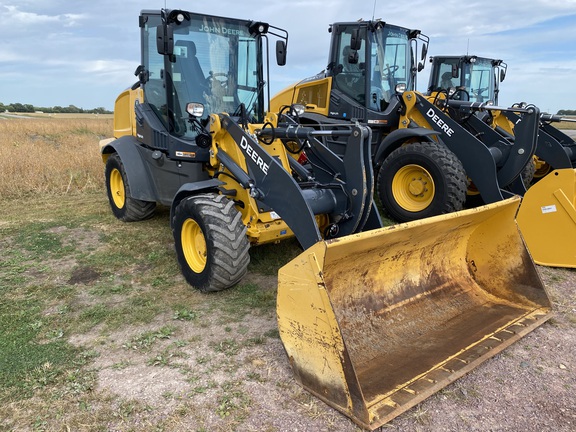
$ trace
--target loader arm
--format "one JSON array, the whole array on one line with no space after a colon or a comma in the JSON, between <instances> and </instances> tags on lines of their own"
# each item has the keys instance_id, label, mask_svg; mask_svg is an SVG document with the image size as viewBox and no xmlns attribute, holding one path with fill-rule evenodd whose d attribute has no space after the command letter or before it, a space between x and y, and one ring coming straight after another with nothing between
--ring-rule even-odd
<instances>
[{"instance_id":1,"label":"loader arm","mask_svg":"<svg viewBox=\"0 0 576 432\"><path fill-rule=\"evenodd\" d=\"M559 142L557 138L550 134L548 130L541 128L539 132L538 141L538 146L535 155L550 165L553 169L576 168L576 146L564 146Z\"/></svg>"},{"instance_id":2,"label":"loader arm","mask_svg":"<svg viewBox=\"0 0 576 432\"><path fill-rule=\"evenodd\" d=\"M535 153L538 140L538 116L535 110L530 109L517 117L517 122L514 128L516 135L511 135L495 129L488 124L479 115L467 115L461 125L474 134L480 137L496 156L495 160L498 170L498 182L501 187L523 196L526 191L521 175L526 166L531 163L532 157ZM456 117L463 111L468 114L472 111L467 102L447 101L449 106L460 111ZM508 112L505 108L497 107L499 112ZM455 107L452 102L456 102Z\"/></svg>"},{"instance_id":3,"label":"loader arm","mask_svg":"<svg viewBox=\"0 0 576 432\"><path fill-rule=\"evenodd\" d=\"M482 135L484 143L492 148L498 148L502 151L503 156L499 164L498 178L501 186L506 186L519 176L524 168L530 161L536 150L538 139L538 129L540 113L537 107L531 106L523 108L509 108L479 103L474 103L449 99L445 103L452 109L465 114L485 112L500 112L506 115L514 115L514 140L502 140L501 134L487 124L477 115L467 116L463 125L467 125L476 133Z\"/></svg>"},{"instance_id":4,"label":"loader arm","mask_svg":"<svg viewBox=\"0 0 576 432\"><path fill-rule=\"evenodd\" d=\"M314 172L315 179L322 184L330 184L336 179L346 188L346 195L353 197L344 212L360 216L345 219L338 225L338 236L342 236L355 233L365 229L381 228L382 224L379 215L373 203L374 183L375 183L370 144L371 140L371 129L357 124L349 130L335 129L331 130L329 125L324 125L323 130L291 126L285 129L277 129L283 136L306 140L306 156L313 167L317 167ZM349 137L345 152L342 159L329 149L318 137L325 136L343 136ZM370 221L368 226L365 224Z\"/></svg>"},{"instance_id":5,"label":"loader arm","mask_svg":"<svg viewBox=\"0 0 576 432\"><path fill-rule=\"evenodd\" d=\"M276 138L298 138L306 140L313 153L318 167L312 170L312 176L315 180L299 184L277 158L271 155L256 137L244 129L225 113L212 117L212 132L221 126L240 149L248 169L248 173L226 152L218 147L215 152L216 156L233 174L241 186L249 190L250 196L271 209L279 215L290 228L303 248L307 249L319 241L325 236L332 237L347 235L362 230L369 219L375 228L381 227L381 222L374 216L372 204L373 182L371 163L369 146L371 137L369 128L356 126L349 131L350 150L342 161L314 137L319 131L309 128L294 126L275 128L265 128L259 131L260 138L271 134ZM329 216L331 229L326 233L321 233L315 217L321 213Z\"/></svg>"},{"instance_id":6,"label":"loader arm","mask_svg":"<svg viewBox=\"0 0 576 432\"><path fill-rule=\"evenodd\" d=\"M491 203L503 200L505 196L509 197L510 193L502 189L498 181L498 177L496 161L501 157L499 149L491 149L465 129L456 121L448 116L444 111L428 101L426 97L416 92L406 92L401 96L406 107L405 112L399 123L405 127L425 127L439 132L439 138L461 161L468 176L475 184L485 203Z\"/></svg>"},{"instance_id":7,"label":"loader arm","mask_svg":"<svg viewBox=\"0 0 576 432\"><path fill-rule=\"evenodd\" d=\"M559 169L576 167L576 146L572 140L572 147L567 140L568 137L560 131L546 123L541 123L538 136L538 143L535 154L536 156L545 161L554 169ZM514 112L506 112L505 115L512 123L516 124L520 117ZM516 126L514 127L514 132L516 135ZM545 118L544 114L541 118Z\"/></svg>"},{"instance_id":8,"label":"loader arm","mask_svg":"<svg viewBox=\"0 0 576 432\"><path fill-rule=\"evenodd\" d=\"M542 122L541 126L541 130L543 130L547 133L553 137L565 147L565 148L570 149L570 155L572 161L576 160L576 143L573 138L572 138L560 130L553 126L547 122Z\"/></svg>"},{"instance_id":9,"label":"loader arm","mask_svg":"<svg viewBox=\"0 0 576 432\"><path fill-rule=\"evenodd\" d=\"M546 133L556 140L562 145L572 164L572 168L576 168L576 142L569 136L563 132L558 129L547 123L542 123L540 130Z\"/></svg>"},{"instance_id":10,"label":"loader arm","mask_svg":"<svg viewBox=\"0 0 576 432\"><path fill-rule=\"evenodd\" d=\"M497 176L500 187L506 187L513 192L522 196L526 192L526 188L521 180L521 173L524 168L531 160L533 152L532 150L518 149L513 139L507 139L476 115L468 116L462 125L473 134L482 137L483 142L490 142L490 148L493 148L492 153L498 155L494 158L497 165Z\"/></svg>"},{"instance_id":11,"label":"loader arm","mask_svg":"<svg viewBox=\"0 0 576 432\"><path fill-rule=\"evenodd\" d=\"M566 148L570 149L570 156L573 161L576 159L576 143L573 138L572 138L557 128L549 124L552 122L576 122L576 119L562 116L544 113L540 116L542 121L540 127L546 132L557 140L561 144Z\"/></svg>"}]
</instances>

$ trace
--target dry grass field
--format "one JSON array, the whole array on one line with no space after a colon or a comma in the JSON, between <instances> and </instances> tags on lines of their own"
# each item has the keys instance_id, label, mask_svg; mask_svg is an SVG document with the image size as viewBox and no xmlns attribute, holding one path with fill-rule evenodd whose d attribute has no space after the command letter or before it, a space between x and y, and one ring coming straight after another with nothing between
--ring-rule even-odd
<instances>
[{"instance_id":1,"label":"dry grass field","mask_svg":"<svg viewBox=\"0 0 576 432\"><path fill-rule=\"evenodd\" d=\"M112 134L111 116L0 118L0 366L0 431L136 431L140 432L179 431L247 431L262 432L306 431L361 432L354 423L296 385L278 333L276 319L276 276L278 268L301 251L294 241L251 248L248 275L234 288L215 294L201 294L186 284L178 269L169 222L169 209L160 207L151 219L136 223L123 223L114 218L108 206L104 185L104 167L98 151L98 141ZM536 267L548 291L555 313L552 319L464 377L382 427L382 431L531 431L576 431L576 270Z\"/></svg>"},{"instance_id":2,"label":"dry grass field","mask_svg":"<svg viewBox=\"0 0 576 432\"><path fill-rule=\"evenodd\" d=\"M43 114L33 113L12 115L8 116L0 114L0 190L0 198L12 198L42 193L57 194L66 194L96 190L103 187L102 166L98 153L97 143L100 139L112 136L112 115L77 114ZM558 128L576 130L576 123L560 122Z\"/></svg>"},{"instance_id":3,"label":"dry grass field","mask_svg":"<svg viewBox=\"0 0 576 432\"><path fill-rule=\"evenodd\" d=\"M575 121L573 122L564 121L554 125L557 128L563 130L576 130L576 122L576 118L574 118Z\"/></svg>"},{"instance_id":4,"label":"dry grass field","mask_svg":"<svg viewBox=\"0 0 576 432\"><path fill-rule=\"evenodd\" d=\"M110 137L112 133L112 116L78 115L58 115L54 116L43 115L30 118L0 118L0 199L45 193L56 194L67 194L75 192L89 191L103 187L103 168L101 160L98 156L98 140L105 137Z\"/></svg>"}]
</instances>

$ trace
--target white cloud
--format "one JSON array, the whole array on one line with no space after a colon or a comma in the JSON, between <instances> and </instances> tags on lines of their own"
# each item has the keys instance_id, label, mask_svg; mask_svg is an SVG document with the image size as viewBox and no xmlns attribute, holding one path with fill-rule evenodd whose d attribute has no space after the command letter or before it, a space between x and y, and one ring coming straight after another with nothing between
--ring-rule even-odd
<instances>
[{"instance_id":1,"label":"white cloud","mask_svg":"<svg viewBox=\"0 0 576 432\"><path fill-rule=\"evenodd\" d=\"M576 51L572 43L576 38L576 0L470 0L466 2L459 0L413 0L409 4L382 0L370 0L295 0L290 3L222 0L218 2L190 4L189 9L204 13L267 21L289 31L288 64L282 68L274 67L271 74L271 85L273 92L321 71L326 66L330 41L329 24L336 21L353 21L375 17L390 23L410 28L418 28L431 37L430 54L461 55L469 49L472 54L504 59L509 65L508 77L503 84L501 95L512 98L534 94L534 100L555 109L575 107L576 91L568 76L576 71ZM61 0L2 0L0 7L0 36L3 41L0 51L0 75L11 74L9 84L3 83L0 103L6 101L41 104L32 99L42 97L50 106L49 97L59 98L53 104L73 104L84 107L103 106L111 108L118 91L134 83L133 71L139 62L139 40L138 15L141 9L157 9L165 4L161 0L98 0L73 2ZM42 76L50 76L50 92L31 87L30 80ZM422 85L428 83L428 65L418 79ZM188 6L174 0L167 0L168 7ZM553 19L556 26L545 25ZM86 91L86 83L91 83L90 91Z\"/></svg>"},{"instance_id":2,"label":"white cloud","mask_svg":"<svg viewBox=\"0 0 576 432\"><path fill-rule=\"evenodd\" d=\"M24 53L20 50L14 49L7 45L3 45L5 46L0 46L0 65L4 63L16 63L21 62L26 60L29 56Z\"/></svg>"},{"instance_id":3,"label":"white cloud","mask_svg":"<svg viewBox=\"0 0 576 432\"><path fill-rule=\"evenodd\" d=\"M18 7L10 5L5 6L0 6L0 25L5 26L9 24L11 28L21 28L22 30L29 29L33 26L37 26L55 24L59 24L65 27L73 27L86 18L83 14L72 14L68 13L53 15L40 14L21 10Z\"/></svg>"},{"instance_id":4,"label":"white cloud","mask_svg":"<svg viewBox=\"0 0 576 432\"><path fill-rule=\"evenodd\" d=\"M115 82L119 84L128 82L132 77L132 81L136 81L136 78L131 74L136 68L135 63L124 60L89 60L76 65L77 70L89 81L105 79L108 82Z\"/></svg>"}]
</instances>

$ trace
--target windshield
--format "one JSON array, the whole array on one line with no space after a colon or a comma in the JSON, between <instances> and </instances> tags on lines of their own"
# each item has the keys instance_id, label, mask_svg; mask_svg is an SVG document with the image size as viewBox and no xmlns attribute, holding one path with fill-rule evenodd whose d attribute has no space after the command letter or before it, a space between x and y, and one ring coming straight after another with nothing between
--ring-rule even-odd
<instances>
[{"instance_id":1,"label":"windshield","mask_svg":"<svg viewBox=\"0 0 576 432\"><path fill-rule=\"evenodd\" d=\"M485 102L489 100L494 101L493 68L491 59L476 58L475 57L471 60L467 60L463 58L440 58L435 64L435 69L432 73L435 78L435 82L430 86L429 91L457 89L454 97L457 99L464 99L465 94L469 101L474 102ZM466 93L460 92L457 90L465 90ZM456 70L456 77L452 76Z\"/></svg>"},{"instance_id":2,"label":"windshield","mask_svg":"<svg viewBox=\"0 0 576 432\"><path fill-rule=\"evenodd\" d=\"M468 89L470 96L470 100L474 102L485 102L489 100L494 100L492 80L492 64L490 60L478 58L475 63L470 63L469 73L466 76L466 88Z\"/></svg>"},{"instance_id":3,"label":"windshield","mask_svg":"<svg viewBox=\"0 0 576 432\"><path fill-rule=\"evenodd\" d=\"M242 103L246 105L246 112L256 121L261 121L263 116L263 94L259 90L262 86L262 60L259 54L261 41L250 35L247 21L228 19L210 16L190 14L191 19L174 26L174 56L162 56L156 52L156 24L159 20L150 21L146 29L145 50L148 54L145 59L145 65L149 73L149 79L144 88L146 101L152 105L162 121L170 125L171 132L180 136L194 138L198 132L187 124L186 104L190 102L196 102L204 105L204 121L213 113L238 114Z\"/></svg>"},{"instance_id":4,"label":"windshield","mask_svg":"<svg viewBox=\"0 0 576 432\"><path fill-rule=\"evenodd\" d=\"M338 37L333 48L334 70L334 83L335 87L361 104L375 111L384 111L388 106L398 84L405 84L408 89L412 88L410 40L408 36L409 30L377 22L369 27L345 23L338 28ZM354 32L359 39L356 43L357 49L351 49L355 45L352 43Z\"/></svg>"},{"instance_id":5,"label":"windshield","mask_svg":"<svg viewBox=\"0 0 576 432\"><path fill-rule=\"evenodd\" d=\"M409 45L408 31L402 28L391 26L385 26L377 29L372 35L373 40L371 46L371 63L372 67L371 90L372 100L370 105L372 106L374 102L378 102L375 108L380 110L383 104L388 104L398 84L406 84L407 89L411 88L411 61ZM376 93L377 97L373 97Z\"/></svg>"}]
</instances>

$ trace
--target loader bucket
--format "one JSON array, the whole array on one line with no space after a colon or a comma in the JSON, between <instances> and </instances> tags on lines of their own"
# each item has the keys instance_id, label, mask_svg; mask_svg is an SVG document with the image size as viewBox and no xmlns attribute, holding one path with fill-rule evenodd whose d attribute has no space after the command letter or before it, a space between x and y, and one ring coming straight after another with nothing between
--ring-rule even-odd
<instances>
[{"instance_id":1,"label":"loader bucket","mask_svg":"<svg viewBox=\"0 0 576 432\"><path fill-rule=\"evenodd\" d=\"M512 198L490 205L317 243L280 269L277 304L279 331L296 379L303 387L366 429L375 429L449 384L545 322L552 315L548 296L519 234L515 220L520 199Z\"/></svg>"},{"instance_id":2,"label":"loader bucket","mask_svg":"<svg viewBox=\"0 0 576 432\"><path fill-rule=\"evenodd\" d=\"M567 168L553 171L529 188L524 197L517 216L517 223L535 263L547 266L576 268L576 169Z\"/></svg>"}]
</instances>

